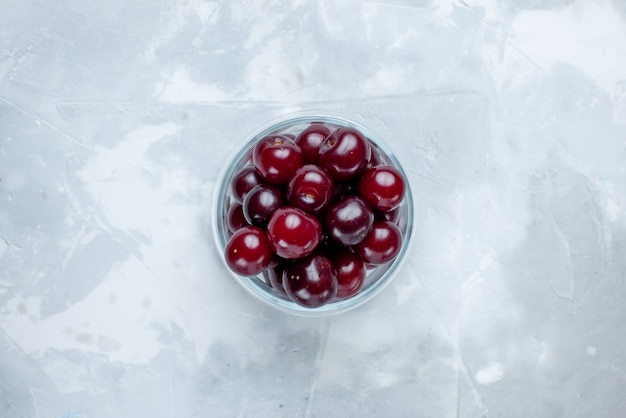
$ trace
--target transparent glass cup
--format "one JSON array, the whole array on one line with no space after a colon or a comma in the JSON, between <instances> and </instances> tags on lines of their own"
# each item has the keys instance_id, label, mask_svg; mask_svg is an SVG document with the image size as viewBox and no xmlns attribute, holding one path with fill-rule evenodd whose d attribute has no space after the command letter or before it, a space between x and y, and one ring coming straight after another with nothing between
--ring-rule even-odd
<instances>
[{"instance_id":1,"label":"transparent glass cup","mask_svg":"<svg viewBox=\"0 0 626 418\"><path fill-rule=\"evenodd\" d=\"M366 127L344 117L320 112L302 112L297 114L285 116L268 124L246 138L226 163L218 179L213 207L214 233L215 242L225 266L224 249L231 235L226 222L227 212L232 202L230 195L230 184L233 177L241 168L250 163L253 147L260 140L270 134L291 134L295 136L312 122L321 122L333 127L349 126L357 129L369 139L375 151L381 156L385 164L394 166L403 174L406 184L406 194L399 208L397 224L402 234L402 246L397 256L389 262L367 270L367 276L359 293L347 299L337 299L317 308L304 307L292 301L282 293L272 288L265 273L250 277L241 276L229 270L233 278L247 291L258 299L284 312L301 316L326 316L345 312L369 301L387 286L404 263L413 238L413 227L414 205L410 184L403 168L386 143L377 135Z\"/></svg>"}]
</instances>

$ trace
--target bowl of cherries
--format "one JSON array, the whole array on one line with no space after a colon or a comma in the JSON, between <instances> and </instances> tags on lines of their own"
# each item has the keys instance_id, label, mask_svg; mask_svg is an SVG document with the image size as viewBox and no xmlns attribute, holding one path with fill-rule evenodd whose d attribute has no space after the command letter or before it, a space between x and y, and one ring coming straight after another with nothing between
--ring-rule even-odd
<instances>
[{"instance_id":1,"label":"bowl of cherries","mask_svg":"<svg viewBox=\"0 0 626 418\"><path fill-rule=\"evenodd\" d=\"M368 301L387 285L405 260L412 236L413 200L405 172L387 145L369 129L346 118L319 114L307 114L285 118L268 125L249 137L226 164L219 180L214 204L215 238L225 264L233 277L247 290L258 298L283 311L303 316L320 316L347 311Z\"/></svg>"}]
</instances>

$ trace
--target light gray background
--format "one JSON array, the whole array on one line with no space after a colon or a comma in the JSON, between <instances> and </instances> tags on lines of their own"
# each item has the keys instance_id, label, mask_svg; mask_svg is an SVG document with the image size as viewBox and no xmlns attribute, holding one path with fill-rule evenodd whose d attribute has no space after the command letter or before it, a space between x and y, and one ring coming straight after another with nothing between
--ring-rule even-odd
<instances>
[{"instance_id":1,"label":"light gray background","mask_svg":"<svg viewBox=\"0 0 626 418\"><path fill-rule=\"evenodd\" d=\"M0 417L100 418L105 417L617 417L626 415L626 5L621 0L406 0L352 1L311 0L44 1L0 0ZM275 117L306 108L346 114L385 137L407 169L416 200L416 237L407 262L391 286L370 303L337 318L308 319L289 317L254 300L228 276L213 242L210 209L221 165L248 133Z\"/></svg>"}]
</instances>

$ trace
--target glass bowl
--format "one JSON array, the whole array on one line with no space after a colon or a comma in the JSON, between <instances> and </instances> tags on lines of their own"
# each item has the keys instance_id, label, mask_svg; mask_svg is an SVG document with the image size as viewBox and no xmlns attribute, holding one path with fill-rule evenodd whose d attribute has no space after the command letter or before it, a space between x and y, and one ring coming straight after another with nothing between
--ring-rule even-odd
<instances>
[{"instance_id":1,"label":"glass bowl","mask_svg":"<svg viewBox=\"0 0 626 418\"><path fill-rule=\"evenodd\" d=\"M280 292L272 288L265 273L250 277L240 275L228 270L237 282L247 291L258 299L284 312L301 316L326 316L345 312L369 301L388 285L405 261L413 236L413 226L414 204L409 181L403 168L386 143L377 135L366 127L342 116L332 115L319 112L303 112L293 115L289 115L268 124L246 138L226 163L218 179L213 208L214 232L215 241L223 262L227 266L224 255L225 247L232 233L228 229L226 218L228 210L233 201L230 195L230 184L233 177L239 170L250 163L254 145L260 140L270 134L290 134L295 136L312 122L321 122L331 127L352 127L361 132L371 142L373 155L375 151L385 164L394 166L404 177L406 188L405 196L398 209L397 224L402 235L402 243L398 255L392 260L384 264L368 268L366 277L360 292L350 298L332 300L323 306L312 308L299 305Z\"/></svg>"}]
</instances>

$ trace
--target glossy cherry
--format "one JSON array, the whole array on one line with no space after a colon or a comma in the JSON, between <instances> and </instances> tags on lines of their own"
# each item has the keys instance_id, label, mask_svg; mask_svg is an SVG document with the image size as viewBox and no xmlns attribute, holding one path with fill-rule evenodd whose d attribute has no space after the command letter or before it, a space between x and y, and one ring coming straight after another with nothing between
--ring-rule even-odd
<instances>
[{"instance_id":1,"label":"glossy cherry","mask_svg":"<svg viewBox=\"0 0 626 418\"><path fill-rule=\"evenodd\" d=\"M377 166L375 167L368 167L363 173L358 185L358 193L370 206L376 210L384 212L389 211L399 206L404 196L406 187L404 179L400 171L391 166Z\"/></svg>"},{"instance_id":2,"label":"glossy cherry","mask_svg":"<svg viewBox=\"0 0 626 418\"><path fill-rule=\"evenodd\" d=\"M247 276L253 276L259 274L265 270L271 262L273 255L266 233L263 229L253 226L246 226L234 233L227 243L225 249L225 259L228 266L231 270L237 274Z\"/></svg>"},{"instance_id":3,"label":"glossy cherry","mask_svg":"<svg viewBox=\"0 0 626 418\"><path fill-rule=\"evenodd\" d=\"M260 175L267 181L276 184L286 184L291 178L298 168L302 166L304 161L302 151L292 138L281 135L271 135L262 139L254 146L253 153L253 163Z\"/></svg>"},{"instance_id":4,"label":"glossy cherry","mask_svg":"<svg viewBox=\"0 0 626 418\"><path fill-rule=\"evenodd\" d=\"M329 207L324 218L324 228L329 237L335 241L345 246L350 246L355 245L362 241L368 233L374 221L374 215L372 209L367 205L363 199L358 196L351 196L349 195Z\"/></svg>"},{"instance_id":5,"label":"glossy cherry","mask_svg":"<svg viewBox=\"0 0 626 418\"><path fill-rule=\"evenodd\" d=\"M314 216L298 208L288 206L284 206L276 211L270 219L267 228L267 234L271 248L278 256L288 259L294 259L304 257L313 252L320 242L322 237L322 228L318 219Z\"/></svg>"},{"instance_id":6,"label":"glossy cherry","mask_svg":"<svg viewBox=\"0 0 626 418\"><path fill-rule=\"evenodd\" d=\"M318 160L318 156L321 145L326 139L330 135L331 131L324 123L312 123L299 134L295 139L296 144L298 144L302 150L305 164L317 164Z\"/></svg>"},{"instance_id":7,"label":"glossy cherry","mask_svg":"<svg viewBox=\"0 0 626 418\"><path fill-rule=\"evenodd\" d=\"M378 221L373 224L371 229L363 241L362 241L354 247L355 252L366 264L373 265L378 265L383 264L395 258L400 251L402 240L401 232L397 226L391 222L387 221Z\"/></svg>"},{"instance_id":8,"label":"glossy cherry","mask_svg":"<svg viewBox=\"0 0 626 418\"><path fill-rule=\"evenodd\" d=\"M315 165L307 164L298 169L290 181L287 188L287 199L290 205L297 207L311 213L316 214L326 207L330 202L333 195L333 182L329 175L322 169Z\"/></svg>"},{"instance_id":9,"label":"glossy cherry","mask_svg":"<svg viewBox=\"0 0 626 418\"><path fill-rule=\"evenodd\" d=\"M364 262L356 254L344 249L339 249L330 256L337 276L338 286L337 298L343 299L351 297L358 293L362 288L367 272Z\"/></svg>"},{"instance_id":10,"label":"glossy cherry","mask_svg":"<svg viewBox=\"0 0 626 418\"><path fill-rule=\"evenodd\" d=\"M257 185L263 182L262 178L258 173L255 167L251 165L247 165L234 174L230 183L231 193L232 198L238 203L242 203L247 193Z\"/></svg>"},{"instance_id":11,"label":"glossy cherry","mask_svg":"<svg viewBox=\"0 0 626 418\"><path fill-rule=\"evenodd\" d=\"M323 143L320 148L319 155L319 165L328 171L332 178L340 181L352 179L361 173L365 168L370 160L371 152L371 148L369 140L363 136L360 132L353 128L349 127L341 127L334 131Z\"/></svg>"},{"instance_id":12,"label":"glossy cherry","mask_svg":"<svg viewBox=\"0 0 626 418\"><path fill-rule=\"evenodd\" d=\"M243 213L248 223L262 227L266 226L270 218L276 210L283 206L284 202L284 196L282 190L277 186L269 184L259 184L249 191L243 202Z\"/></svg>"},{"instance_id":13,"label":"glossy cherry","mask_svg":"<svg viewBox=\"0 0 626 418\"><path fill-rule=\"evenodd\" d=\"M243 208L241 204L235 202L229 207L226 218L227 222L227 226L230 232L233 233L245 226L250 225L247 221L243 212Z\"/></svg>"},{"instance_id":14,"label":"glossy cherry","mask_svg":"<svg viewBox=\"0 0 626 418\"><path fill-rule=\"evenodd\" d=\"M283 287L290 299L302 306L313 308L322 306L330 301L336 296L338 289L338 284L337 277L332 262L325 256L318 253L314 253L306 257L287 263L284 268L283 275Z\"/></svg>"}]
</instances>

